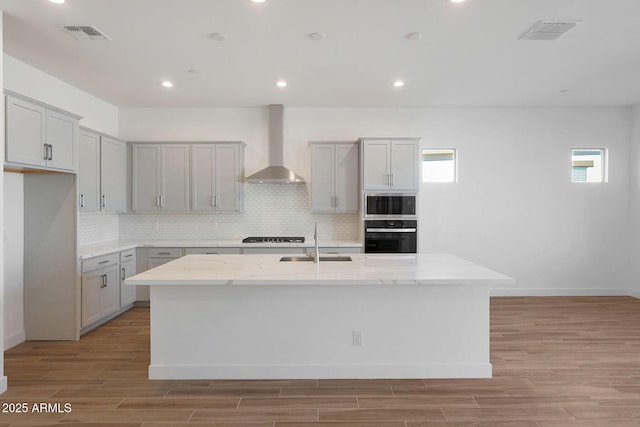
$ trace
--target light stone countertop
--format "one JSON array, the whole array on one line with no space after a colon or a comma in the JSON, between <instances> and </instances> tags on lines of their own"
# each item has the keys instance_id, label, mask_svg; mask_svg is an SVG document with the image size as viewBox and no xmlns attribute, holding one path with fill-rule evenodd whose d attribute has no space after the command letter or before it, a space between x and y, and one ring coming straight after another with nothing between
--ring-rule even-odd
<instances>
[{"instance_id":1,"label":"light stone countertop","mask_svg":"<svg viewBox=\"0 0 640 427\"><path fill-rule=\"evenodd\" d=\"M78 253L80 260L82 260L139 247L182 247L187 248L210 247L265 248L290 248L294 247L307 248L315 247L312 239L306 239L305 243L242 243L240 238L236 240L162 240L140 241L129 241L125 240L105 242L93 245L84 246L78 248ZM329 247L360 248L364 247L361 241L321 241L319 246L323 248Z\"/></svg>"},{"instance_id":2,"label":"light stone countertop","mask_svg":"<svg viewBox=\"0 0 640 427\"><path fill-rule=\"evenodd\" d=\"M279 262L281 255L263 254L254 255L189 255L126 279L126 285L383 285L422 285L495 284L508 285L516 283L511 278L481 266L449 254L349 254L353 261L347 262L325 261L318 264L306 261L300 262Z\"/></svg>"}]
</instances>

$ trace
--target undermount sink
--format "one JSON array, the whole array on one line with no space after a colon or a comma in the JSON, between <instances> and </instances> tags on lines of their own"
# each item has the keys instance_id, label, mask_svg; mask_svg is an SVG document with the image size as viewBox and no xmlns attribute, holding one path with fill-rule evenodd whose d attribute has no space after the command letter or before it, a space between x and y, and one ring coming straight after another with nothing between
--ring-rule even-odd
<instances>
[{"instance_id":1,"label":"undermount sink","mask_svg":"<svg viewBox=\"0 0 640 427\"><path fill-rule=\"evenodd\" d=\"M308 256L285 256L280 258L280 262L289 262L308 261L313 262L315 258ZM331 261L352 261L351 257L347 256L320 256L319 259L320 262Z\"/></svg>"}]
</instances>

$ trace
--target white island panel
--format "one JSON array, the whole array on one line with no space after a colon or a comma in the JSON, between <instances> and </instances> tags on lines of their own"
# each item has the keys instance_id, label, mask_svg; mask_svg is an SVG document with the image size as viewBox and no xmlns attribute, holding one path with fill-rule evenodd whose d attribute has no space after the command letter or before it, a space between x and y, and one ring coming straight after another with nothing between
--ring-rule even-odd
<instances>
[{"instance_id":1,"label":"white island panel","mask_svg":"<svg viewBox=\"0 0 640 427\"><path fill-rule=\"evenodd\" d=\"M513 283L508 277L450 255L422 255L407 256L355 255L352 262L328 262L317 265L311 262L280 263L277 255L191 255L133 277L127 284L151 284L151 350L150 379L286 379L321 378L491 378L489 351L489 286L493 283ZM361 345L354 344L354 334L361 334Z\"/></svg>"}]
</instances>

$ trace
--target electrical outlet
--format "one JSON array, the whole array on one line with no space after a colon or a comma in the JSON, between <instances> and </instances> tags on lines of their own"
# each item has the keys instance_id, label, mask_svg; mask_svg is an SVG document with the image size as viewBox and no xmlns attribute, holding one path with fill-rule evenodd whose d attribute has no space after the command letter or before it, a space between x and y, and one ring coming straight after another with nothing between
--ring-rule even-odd
<instances>
[{"instance_id":1,"label":"electrical outlet","mask_svg":"<svg viewBox=\"0 0 640 427\"><path fill-rule=\"evenodd\" d=\"M362 331L353 331L352 334L352 344L355 346L360 346L363 344L363 340Z\"/></svg>"}]
</instances>

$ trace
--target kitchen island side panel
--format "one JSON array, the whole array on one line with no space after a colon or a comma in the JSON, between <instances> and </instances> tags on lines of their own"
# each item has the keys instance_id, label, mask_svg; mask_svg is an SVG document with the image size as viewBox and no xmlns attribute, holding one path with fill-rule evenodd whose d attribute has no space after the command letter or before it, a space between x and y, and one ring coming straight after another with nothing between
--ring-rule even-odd
<instances>
[{"instance_id":1,"label":"kitchen island side panel","mask_svg":"<svg viewBox=\"0 0 640 427\"><path fill-rule=\"evenodd\" d=\"M371 286L345 286L286 285L254 286L195 286L185 285L151 286L151 363L149 370L149 379L290 379L313 378L488 378L492 372L489 356L489 285L475 284ZM361 335L361 345L354 345L354 335Z\"/></svg>"}]
</instances>

